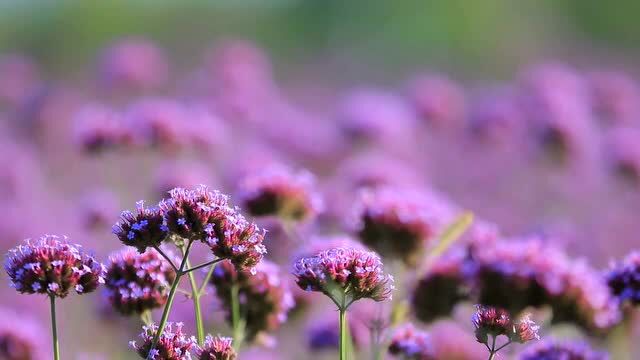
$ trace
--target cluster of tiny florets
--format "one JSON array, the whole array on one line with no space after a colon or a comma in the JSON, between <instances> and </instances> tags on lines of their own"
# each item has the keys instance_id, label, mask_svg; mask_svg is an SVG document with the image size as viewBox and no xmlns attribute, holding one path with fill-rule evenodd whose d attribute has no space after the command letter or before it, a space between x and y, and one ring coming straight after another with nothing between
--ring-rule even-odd
<instances>
[{"instance_id":1,"label":"cluster of tiny florets","mask_svg":"<svg viewBox=\"0 0 640 360\"><path fill-rule=\"evenodd\" d=\"M79 245L69 243L66 238L52 235L46 235L37 240L27 240L21 245L9 251L5 264L5 268L11 281L11 286L21 293L39 293L62 298L67 296L72 289L79 294L89 293L95 290L99 284L104 283L105 267L92 256L83 252Z\"/></svg>"},{"instance_id":2,"label":"cluster of tiny florets","mask_svg":"<svg viewBox=\"0 0 640 360\"><path fill-rule=\"evenodd\" d=\"M211 281L216 291L217 296L221 301L223 306L227 312L227 318L231 320L232 299L231 294L232 286L238 286L238 293L240 300L240 311L244 316L246 323L245 331L247 339L251 340L261 333L269 333L276 330L286 321L288 312L293 308L294 304L293 296L277 266L269 261L263 260L255 268L255 273L251 274L244 271L237 271L231 262L224 261L216 265Z\"/></svg>"},{"instance_id":3,"label":"cluster of tiny florets","mask_svg":"<svg viewBox=\"0 0 640 360\"><path fill-rule=\"evenodd\" d=\"M194 336L190 337L182 333L183 323L167 323L155 347L151 351L154 336L158 330L156 323L149 326L143 326L143 331L140 335L141 344L131 340L130 345L143 359L164 360L191 360L191 350L197 346Z\"/></svg>"},{"instance_id":4,"label":"cluster of tiny florets","mask_svg":"<svg viewBox=\"0 0 640 360\"><path fill-rule=\"evenodd\" d=\"M107 267L105 287L105 294L111 305L119 312L125 315L138 314L163 306L167 300L170 285L176 275L170 264L157 251L153 250L140 254L132 249L124 249L110 257L110 262Z\"/></svg>"},{"instance_id":5,"label":"cluster of tiny florets","mask_svg":"<svg viewBox=\"0 0 640 360\"><path fill-rule=\"evenodd\" d=\"M434 346L428 334L415 328L412 324L406 324L395 330L393 334L389 348L389 353L404 360L435 360L436 358Z\"/></svg>"},{"instance_id":6,"label":"cluster of tiny florets","mask_svg":"<svg viewBox=\"0 0 640 360\"><path fill-rule=\"evenodd\" d=\"M610 270L606 275L606 279L609 287L613 293L619 300L620 304L629 304L633 306L637 306L640 305L640 252L633 252L626 256L622 262L612 264Z\"/></svg>"},{"instance_id":7,"label":"cluster of tiny florets","mask_svg":"<svg viewBox=\"0 0 640 360\"><path fill-rule=\"evenodd\" d=\"M116 235L123 244L134 247L140 252L144 252L149 247L157 247L164 241L168 234L168 229L165 223L163 215L160 209L155 207L149 208L144 206L144 202L140 201L136 203L136 212L127 211L123 211L121 215L121 220L113 226L112 232Z\"/></svg>"},{"instance_id":8,"label":"cluster of tiny florets","mask_svg":"<svg viewBox=\"0 0 640 360\"><path fill-rule=\"evenodd\" d=\"M488 344L488 336L495 338L502 335L507 337L511 341L521 343L525 343L539 338L538 331L540 327L530 320L529 316L524 317L518 321L513 321L510 315L506 310L497 308L477 305L476 311L472 317L472 322L474 326L477 341L484 344Z\"/></svg>"},{"instance_id":9,"label":"cluster of tiny florets","mask_svg":"<svg viewBox=\"0 0 640 360\"><path fill-rule=\"evenodd\" d=\"M530 346L521 353L518 358L520 360L609 360L609 357L606 352L595 351L588 344L581 342L561 342L553 340L536 343Z\"/></svg>"},{"instance_id":10,"label":"cluster of tiny florets","mask_svg":"<svg viewBox=\"0 0 640 360\"><path fill-rule=\"evenodd\" d=\"M393 278L383 272L383 264L376 253L352 248L335 248L323 251L312 257L299 259L294 265L293 273L296 277L298 286L304 290L322 292L342 306L362 298L368 298L378 301L390 300L393 287Z\"/></svg>"},{"instance_id":11,"label":"cluster of tiny florets","mask_svg":"<svg viewBox=\"0 0 640 360\"><path fill-rule=\"evenodd\" d=\"M315 191L315 180L312 174L306 171L294 172L283 166L270 166L248 175L243 178L240 183L239 194L240 201L249 213L254 216L276 216L287 221L302 221L310 219L322 209L322 200Z\"/></svg>"},{"instance_id":12,"label":"cluster of tiny florets","mask_svg":"<svg viewBox=\"0 0 640 360\"><path fill-rule=\"evenodd\" d=\"M415 191L403 191L386 187L374 189L363 189L354 206L352 225L355 232L362 242L382 255L391 258L400 258L405 264L416 267L427 245L435 236L448 217L450 210L448 203L434 194L430 196L424 193Z\"/></svg>"},{"instance_id":13,"label":"cluster of tiny florets","mask_svg":"<svg viewBox=\"0 0 640 360\"><path fill-rule=\"evenodd\" d=\"M216 338L208 334L202 347L198 346L195 351L196 357L199 360L234 360L237 358L237 354L235 350L232 346L233 339L229 337L216 336Z\"/></svg>"}]
</instances>

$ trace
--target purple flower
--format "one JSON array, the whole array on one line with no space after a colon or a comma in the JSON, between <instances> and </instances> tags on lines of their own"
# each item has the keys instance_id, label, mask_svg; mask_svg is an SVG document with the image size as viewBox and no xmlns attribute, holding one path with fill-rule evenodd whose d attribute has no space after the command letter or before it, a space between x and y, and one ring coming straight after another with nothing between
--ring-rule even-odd
<instances>
[{"instance_id":1,"label":"purple flower","mask_svg":"<svg viewBox=\"0 0 640 360\"><path fill-rule=\"evenodd\" d=\"M238 286L238 295L240 299L240 311L246 324L245 331L248 340L252 340L262 333L273 333L286 321L288 312L293 308L294 304L293 296L277 265L263 259L255 268L255 274L244 271L238 272L230 261L224 261L217 264L210 282L215 289L216 293L227 313L227 319L231 321L232 299L232 286Z\"/></svg>"},{"instance_id":2,"label":"purple flower","mask_svg":"<svg viewBox=\"0 0 640 360\"><path fill-rule=\"evenodd\" d=\"M124 211L121 214L121 218L119 222L113 226L112 232L116 235L123 244L135 247L141 254L149 247L159 246L164 241L168 234L168 230L164 222L163 214L159 208L146 208L143 201L136 202L136 212Z\"/></svg>"},{"instance_id":3,"label":"purple flower","mask_svg":"<svg viewBox=\"0 0 640 360\"><path fill-rule=\"evenodd\" d=\"M353 214L352 226L357 235L364 244L375 250L385 257L402 259L405 264L412 267L417 266L428 243L452 216L452 207L447 201L435 194L384 187L375 189L363 189L353 208Z\"/></svg>"},{"instance_id":4,"label":"purple flower","mask_svg":"<svg viewBox=\"0 0 640 360\"><path fill-rule=\"evenodd\" d=\"M42 359L51 357L44 349L49 347L44 340L46 339L46 332L35 320L22 314L18 315L15 311L4 308L0 308L0 318L3 320L0 323L0 359L7 360L19 360Z\"/></svg>"},{"instance_id":5,"label":"purple flower","mask_svg":"<svg viewBox=\"0 0 640 360\"><path fill-rule=\"evenodd\" d=\"M639 143L640 137L640 130L631 127L619 126L607 132L605 144L605 153L607 157L609 167L618 175L634 183L640 182L640 147Z\"/></svg>"},{"instance_id":6,"label":"purple flower","mask_svg":"<svg viewBox=\"0 0 640 360\"><path fill-rule=\"evenodd\" d=\"M415 328L412 324L409 323L401 326L393 332L392 338L389 347L389 353L404 360L432 360L436 359L434 346L428 334Z\"/></svg>"},{"instance_id":7,"label":"purple flower","mask_svg":"<svg viewBox=\"0 0 640 360\"><path fill-rule=\"evenodd\" d=\"M143 332L140 334L141 344L139 344L135 341L130 341L130 346L139 354L141 358L145 359L149 358L155 360L191 360L191 355L190 351L197 345L194 336L188 337L182 332L183 323L174 323L168 322L154 349L151 350L154 336L158 329L158 325L154 324L147 326L143 326ZM151 355L148 353L152 351Z\"/></svg>"},{"instance_id":8,"label":"purple flower","mask_svg":"<svg viewBox=\"0 0 640 360\"><path fill-rule=\"evenodd\" d=\"M306 171L294 172L283 166L271 166L260 170L246 176L241 181L239 187L239 200L252 216L276 216L286 221L301 221L308 220L322 209L322 201L315 189L315 180L312 174Z\"/></svg>"},{"instance_id":9,"label":"purple flower","mask_svg":"<svg viewBox=\"0 0 640 360\"><path fill-rule=\"evenodd\" d=\"M214 337L208 334L202 347L197 347L195 352L197 360L234 360L237 358L237 354L232 346L233 338L218 336Z\"/></svg>"},{"instance_id":10,"label":"purple flower","mask_svg":"<svg viewBox=\"0 0 640 360\"><path fill-rule=\"evenodd\" d=\"M630 124L635 123L640 115L640 88L635 80L630 76L622 71L612 70L601 70L590 73L588 77L588 84L590 88L590 102L595 113L604 121L611 124Z\"/></svg>"},{"instance_id":11,"label":"purple flower","mask_svg":"<svg viewBox=\"0 0 640 360\"><path fill-rule=\"evenodd\" d=\"M103 105L95 104L87 104L78 111L75 117L75 135L76 141L82 150L88 153L97 153L130 144L131 142L131 135L124 126L119 113L114 110Z\"/></svg>"},{"instance_id":12,"label":"purple flower","mask_svg":"<svg viewBox=\"0 0 640 360\"><path fill-rule=\"evenodd\" d=\"M338 349L339 345L339 320L335 317L328 317L324 312L310 318L307 322L308 324L306 329L307 345L310 350L315 351L331 350ZM369 331L354 311L347 314L348 322L349 332L353 346L357 349L365 348L368 337ZM331 311L329 308L325 311Z\"/></svg>"},{"instance_id":13,"label":"purple flower","mask_svg":"<svg viewBox=\"0 0 640 360\"><path fill-rule=\"evenodd\" d=\"M113 223L114 218L114 214L116 214L117 205L115 195L106 189L98 189L85 194L83 198L80 200L79 209L83 225L88 229L95 229L105 227Z\"/></svg>"},{"instance_id":14,"label":"purple flower","mask_svg":"<svg viewBox=\"0 0 640 360\"><path fill-rule=\"evenodd\" d=\"M103 85L109 89L116 90L128 89L141 90L156 88L165 83L168 77L168 64L165 55L162 50L148 40L142 39L131 38L122 40L106 49L100 60L99 69L99 74Z\"/></svg>"},{"instance_id":15,"label":"purple flower","mask_svg":"<svg viewBox=\"0 0 640 360\"><path fill-rule=\"evenodd\" d=\"M616 263L612 263L609 270L606 274L605 277L609 287L613 293L619 300L620 304L635 306L640 305L640 252L636 251L626 256L622 261Z\"/></svg>"},{"instance_id":16,"label":"purple flower","mask_svg":"<svg viewBox=\"0 0 640 360\"><path fill-rule=\"evenodd\" d=\"M133 103L126 112L125 117L127 125L133 136L136 143L147 146L157 148L171 152L184 148L187 144L189 140L185 123L189 120L184 106L176 100L163 98L146 98Z\"/></svg>"},{"instance_id":17,"label":"purple flower","mask_svg":"<svg viewBox=\"0 0 640 360\"><path fill-rule=\"evenodd\" d=\"M445 76L437 74L424 74L418 76L409 83L407 95L417 115L426 122L435 127L449 127L463 119L465 108L465 96L463 91L460 86Z\"/></svg>"},{"instance_id":18,"label":"purple flower","mask_svg":"<svg viewBox=\"0 0 640 360\"><path fill-rule=\"evenodd\" d=\"M477 341L484 344L488 344L488 336L496 337L503 335L510 338L514 331L513 328L513 323L509 314L506 310L498 308L476 305L476 311L472 317L472 322L474 326Z\"/></svg>"},{"instance_id":19,"label":"purple flower","mask_svg":"<svg viewBox=\"0 0 640 360\"><path fill-rule=\"evenodd\" d=\"M524 127L526 118L516 96L511 89L499 89L487 91L489 92L483 95L473 106L470 110L469 118L470 126L472 133L483 141L490 143L502 143L514 139Z\"/></svg>"},{"instance_id":20,"label":"purple flower","mask_svg":"<svg viewBox=\"0 0 640 360\"><path fill-rule=\"evenodd\" d=\"M139 314L163 306L167 301L170 284L175 280L175 273L170 264L155 250L149 250L141 254L129 248L112 255L106 272L105 293L108 300L117 311L124 315Z\"/></svg>"},{"instance_id":21,"label":"purple flower","mask_svg":"<svg viewBox=\"0 0 640 360\"><path fill-rule=\"evenodd\" d=\"M521 353L518 358L520 360L609 360L609 355L605 352L599 352L592 349L587 343L579 342L560 342L553 340L538 343L530 346Z\"/></svg>"},{"instance_id":22,"label":"purple flower","mask_svg":"<svg viewBox=\"0 0 640 360\"><path fill-rule=\"evenodd\" d=\"M7 255L5 267L12 285L18 292L30 294L37 293L64 298L72 290L79 294L84 294L94 291L100 283L104 283L105 270L103 265L96 261L94 257L81 251L79 245L68 243L66 237L60 237L53 235L45 235L35 241L27 240L21 245L11 250Z\"/></svg>"},{"instance_id":23,"label":"purple flower","mask_svg":"<svg viewBox=\"0 0 640 360\"><path fill-rule=\"evenodd\" d=\"M383 272L383 265L376 253L350 248L335 248L323 251L312 257L299 259L294 265L293 273L296 277L298 286L304 290L321 292L328 296L343 310L356 300L368 298L378 301L390 300L393 287L393 278Z\"/></svg>"}]
</instances>

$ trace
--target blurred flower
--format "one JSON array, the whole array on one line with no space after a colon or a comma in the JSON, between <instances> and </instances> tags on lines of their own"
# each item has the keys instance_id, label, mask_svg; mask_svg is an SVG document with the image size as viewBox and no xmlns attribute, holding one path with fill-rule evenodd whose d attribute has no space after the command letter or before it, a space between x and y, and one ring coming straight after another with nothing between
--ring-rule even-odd
<instances>
[{"instance_id":1,"label":"blurred flower","mask_svg":"<svg viewBox=\"0 0 640 360\"><path fill-rule=\"evenodd\" d=\"M463 118L465 110L465 96L463 91L460 86L444 75L436 74L422 74L410 81L407 95L415 111L419 117L431 125L438 127L448 127L457 122L460 122Z\"/></svg>"},{"instance_id":2,"label":"blurred flower","mask_svg":"<svg viewBox=\"0 0 640 360\"><path fill-rule=\"evenodd\" d=\"M86 104L77 113L75 117L75 138L81 149L88 153L97 153L113 149L122 146L127 145L131 143L131 135L124 126L119 113L103 105L95 104Z\"/></svg>"},{"instance_id":3,"label":"blurred flower","mask_svg":"<svg viewBox=\"0 0 640 360\"><path fill-rule=\"evenodd\" d=\"M463 252L452 252L441 257L434 263L430 266L428 272L421 278L417 282L411 296L412 308L417 318L424 322L431 322L441 317L447 317L451 315L456 305L460 302L469 298L468 288L469 278L465 256Z\"/></svg>"},{"instance_id":4,"label":"blurred flower","mask_svg":"<svg viewBox=\"0 0 640 360\"><path fill-rule=\"evenodd\" d=\"M604 352L598 352L593 350L588 344L581 342L560 342L553 340L536 343L530 346L521 353L518 358L520 360L597 360L608 360L609 356Z\"/></svg>"},{"instance_id":5,"label":"blurred flower","mask_svg":"<svg viewBox=\"0 0 640 360\"><path fill-rule=\"evenodd\" d=\"M152 147L170 151L179 150L186 146L188 140L186 123L189 120L182 104L175 100L166 98L145 98L136 102L131 105L125 114L126 123L132 134L136 143Z\"/></svg>"},{"instance_id":6,"label":"blurred flower","mask_svg":"<svg viewBox=\"0 0 640 360\"><path fill-rule=\"evenodd\" d=\"M95 290L100 283L104 283L105 270L103 265L98 262L91 256L81 251L79 245L69 243L66 237L60 237L53 235L45 235L35 241L27 240L21 245L11 250L6 256L5 267L11 282L11 286L21 293L31 294L36 293L45 294L62 298L66 297L72 288L79 294L89 293Z\"/></svg>"},{"instance_id":7,"label":"blurred flower","mask_svg":"<svg viewBox=\"0 0 640 360\"><path fill-rule=\"evenodd\" d=\"M147 326L143 326L143 332L140 334L141 344L138 345L136 341L131 341L130 346L139 354L141 358L145 359L149 358L155 360L191 360L191 349L197 345L194 337L187 337L182 331L183 323L174 323L168 322L155 347L151 350L154 336L158 329L158 325L154 324ZM152 355L148 354L152 350Z\"/></svg>"},{"instance_id":8,"label":"blurred flower","mask_svg":"<svg viewBox=\"0 0 640 360\"><path fill-rule=\"evenodd\" d=\"M146 208L143 201L136 202L136 213L129 211L123 211L119 222L114 225L112 231L124 245L135 247L141 254L149 247L159 246L164 241L168 234L168 229L166 225L162 214L159 208Z\"/></svg>"},{"instance_id":9,"label":"blurred flower","mask_svg":"<svg viewBox=\"0 0 640 360\"><path fill-rule=\"evenodd\" d=\"M403 325L394 331L389 348L389 353L399 358L406 360L432 360L436 359L434 348L434 346L428 334L415 328L412 324L408 323L408 324Z\"/></svg>"},{"instance_id":10,"label":"blurred flower","mask_svg":"<svg viewBox=\"0 0 640 360\"><path fill-rule=\"evenodd\" d=\"M170 232L186 239L202 240L211 247L213 254L219 258L229 259L238 269L252 268L256 266L264 256L266 249L262 243L265 232L252 223L248 222L239 212L239 208L233 208L229 205L227 196L217 191L210 191L205 185L201 185L192 190L177 188L170 191L170 198L162 201L160 206L165 217L167 226Z\"/></svg>"},{"instance_id":11,"label":"blurred flower","mask_svg":"<svg viewBox=\"0 0 640 360\"><path fill-rule=\"evenodd\" d=\"M607 134L605 145L605 154L606 152L609 167L618 175L634 183L640 181L640 130L634 128L621 126L610 130Z\"/></svg>"},{"instance_id":12,"label":"blurred flower","mask_svg":"<svg viewBox=\"0 0 640 360\"><path fill-rule=\"evenodd\" d=\"M247 272L237 271L231 262L225 261L218 263L211 278L211 283L215 288L217 296L221 301L223 306L227 312L227 319L231 321L232 299L231 291L234 285L238 287L238 294L240 301L240 311L246 324L245 333L247 339L251 341L261 333L272 333L276 330L286 321L288 313L294 305L293 297L276 264L263 260L255 268L255 275Z\"/></svg>"},{"instance_id":13,"label":"blurred flower","mask_svg":"<svg viewBox=\"0 0 640 360\"><path fill-rule=\"evenodd\" d=\"M208 334L202 347L197 346L195 351L197 360L234 360L237 358L237 354L232 346L233 338L218 336L214 337Z\"/></svg>"},{"instance_id":14,"label":"blurred flower","mask_svg":"<svg viewBox=\"0 0 640 360\"><path fill-rule=\"evenodd\" d=\"M117 214L117 202L114 194L106 189L99 189L86 193L81 200L80 198L79 210L83 225L89 229L94 229L103 227L113 223L114 214Z\"/></svg>"},{"instance_id":15,"label":"blurred flower","mask_svg":"<svg viewBox=\"0 0 640 360\"><path fill-rule=\"evenodd\" d=\"M383 272L383 265L376 253L350 248L335 248L323 251L312 257L299 259L294 265L293 272L297 279L298 286L304 290L321 292L328 296L343 310L356 300L368 298L378 301L390 300L393 287L393 278Z\"/></svg>"},{"instance_id":16,"label":"blurred flower","mask_svg":"<svg viewBox=\"0 0 640 360\"><path fill-rule=\"evenodd\" d=\"M338 349L339 345L339 323L338 318L326 316L326 311L331 311L327 309L321 313L313 316L307 321L306 332L307 345L310 350L314 351L333 350ZM360 349L364 348L368 340L368 330L360 320L357 313L351 312L347 314L349 331L351 338L351 342L356 349Z\"/></svg>"},{"instance_id":17,"label":"blurred flower","mask_svg":"<svg viewBox=\"0 0 640 360\"><path fill-rule=\"evenodd\" d=\"M451 216L451 207L449 203L435 194L429 194L425 192L413 191L385 187L376 189L362 189L359 198L353 206L353 217L352 224L353 228L362 242L386 257L400 259L407 265L413 267L417 265L429 241L433 239L436 234Z\"/></svg>"},{"instance_id":18,"label":"blurred flower","mask_svg":"<svg viewBox=\"0 0 640 360\"><path fill-rule=\"evenodd\" d=\"M149 250L141 254L132 249L128 248L110 256L106 274L105 291L106 296L113 307L123 315L140 314L163 306L167 302L170 284L175 280L175 273L170 264L155 250Z\"/></svg>"},{"instance_id":19,"label":"blurred flower","mask_svg":"<svg viewBox=\"0 0 640 360\"><path fill-rule=\"evenodd\" d=\"M0 103L6 103L15 107L19 106L37 89L40 84L40 80L36 64L29 58L23 55L17 54L8 54L0 57Z\"/></svg>"},{"instance_id":20,"label":"blurred flower","mask_svg":"<svg viewBox=\"0 0 640 360\"><path fill-rule=\"evenodd\" d=\"M622 261L616 263L612 263L609 270L606 274L605 277L609 287L613 293L619 300L621 304L636 306L640 305L640 252L634 251L626 256Z\"/></svg>"},{"instance_id":21,"label":"blurred flower","mask_svg":"<svg viewBox=\"0 0 640 360\"><path fill-rule=\"evenodd\" d=\"M621 71L611 70L603 70L590 73L588 79L590 90L590 99L594 112L606 122L613 124L632 124L637 123L640 116L640 88L631 76Z\"/></svg>"},{"instance_id":22,"label":"blurred flower","mask_svg":"<svg viewBox=\"0 0 640 360\"><path fill-rule=\"evenodd\" d=\"M147 90L157 88L165 83L168 77L168 63L165 55L161 49L151 42L145 39L139 38L130 38L119 41L107 48L102 55L99 64L99 74L102 85L111 90Z\"/></svg>"},{"instance_id":23,"label":"blurred flower","mask_svg":"<svg viewBox=\"0 0 640 360\"><path fill-rule=\"evenodd\" d=\"M488 143L497 143L506 142L513 139L524 126L526 118L515 94L512 89L495 89L483 94L481 98L473 104L470 110L469 118L470 126L472 133L482 140Z\"/></svg>"},{"instance_id":24,"label":"blurred flower","mask_svg":"<svg viewBox=\"0 0 640 360\"><path fill-rule=\"evenodd\" d=\"M581 260L572 260L567 254L537 238L532 238L497 242L492 246L478 247L473 255L477 267L476 282L479 303L506 308L513 314L519 313L529 306L538 307L549 305L553 310L553 322L570 322L591 331L603 331L618 323L620 316L616 302L600 274Z\"/></svg>"},{"instance_id":25,"label":"blurred flower","mask_svg":"<svg viewBox=\"0 0 640 360\"><path fill-rule=\"evenodd\" d=\"M272 166L248 175L239 182L239 200L252 216L276 216L285 221L301 221L308 220L322 209L322 200L316 192L314 176L309 172L305 171L294 172L283 166Z\"/></svg>"},{"instance_id":26,"label":"blurred flower","mask_svg":"<svg viewBox=\"0 0 640 360\"><path fill-rule=\"evenodd\" d=\"M46 353L45 348L49 345L43 342L47 336L44 329L33 319L27 316L22 315L18 315L15 311L4 308L0 308L0 318L3 320L0 323L0 359L7 360L32 360L48 358L50 355Z\"/></svg>"}]
</instances>

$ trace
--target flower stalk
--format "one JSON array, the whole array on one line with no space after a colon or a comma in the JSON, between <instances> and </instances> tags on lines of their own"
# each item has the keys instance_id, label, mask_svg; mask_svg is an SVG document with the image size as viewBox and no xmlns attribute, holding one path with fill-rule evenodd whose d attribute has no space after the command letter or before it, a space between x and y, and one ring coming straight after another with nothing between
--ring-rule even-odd
<instances>
[{"instance_id":1,"label":"flower stalk","mask_svg":"<svg viewBox=\"0 0 640 360\"><path fill-rule=\"evenodd\" d=\"M60 358L59 345L57 329L56 311L55 306L55 296L51 295L48 297L50 298L51 318L52 334L53 350L54 360L59 360Z\"/></svg>"}]
</instances>

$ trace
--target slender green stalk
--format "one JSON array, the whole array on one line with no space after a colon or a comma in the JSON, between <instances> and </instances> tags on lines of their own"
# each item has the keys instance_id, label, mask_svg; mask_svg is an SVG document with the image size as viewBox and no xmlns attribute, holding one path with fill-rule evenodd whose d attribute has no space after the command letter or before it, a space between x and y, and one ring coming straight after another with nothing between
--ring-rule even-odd
<instances>
[{"instance_id":1,"label":"slender green stalk","mask_svg":"<svg viewBox=\"0 0 640 360\"><path fill-rule=\"evenodd\" d=\"M211 266L204 279L198 291L199 296L201 296L204 294L206 287L209 282L215 268L215 266Z\"/></svg>"},{"instance_id":2,"label":"slender green stalk","mask_svg":"<svg viewBox=\"0 0 640 360\"><path fill-rule=\"evenodd\" d=\"M203 345L205 336L204 327L201 309L199 289L197 284L195 278L193 271L189 271L187 275L188 275L191 286L192 291L191 295L194 306L194 310L196 323L197 337L197 341L199 345ZM190 264L187 258L187 267L191 268Z\"/></svg>"},{"instance_id":3,"label":"slender green stalk","mask_svg":"<svg viewBox=\"0 0 640 360\"><path fill-rule=\"evenodd\" d=\"M168 318L178 287L181 278L187 262L188 257L193 241L189 240L182 260L179 268L176 272L176 276L171 286L167 301L164 308L160 323L152 341L152 345L150 349L149 354L151 354L151 350L155 349L161 335L166 325ZM148 357L147 360L153 360Z\"/></svg>"},{"instance_id":4,"label":"slender green stalk","mask_svg":"<svg viewBox=\"0 0 640 360\"><path fill-rule=\"evenodd\" d=\"M239 285L234 283L231 288L231 304L232 326L234 345L238 351L242 343L243 339L243 331L241 323L240 315L239 290Z\"/></svg>"},{"instance_id":5,"label":"slender green stalk","mask_svg":"<svg viewBox=\"0 0 640 360\"><path fill-rule=\"evenodd\" d=\"M497 337L493 336L492 345L490 350L490 354L488 360L493 360L497 351L495 350L496 338Z\"/></svg>"},{"instance_id":6,"label":"slender green stalk","mask_svg":"<svg viewBox=\"0 0 640 360\"><path fill-rule=\"evenodd\" d=\"M55 305L55 298L54 294L49 296L50 300L51 314L52 336L53 346L54 360L60 360L59 348L59 344L57 330L56 312Z\"/></svg>"},{"instance_id":7,"label":"slender green stalk","mask_svg":"<svg viewBox=\"0 0 640 360\"><path fill-rule=\"evenodd\" d=\"M340 336L339 340L340 356L340 360L347 360L347 334L346 313L346 309L341 308L339 311L340 321L339 319L340 327Z\"/></svg>"}]
</instances>

